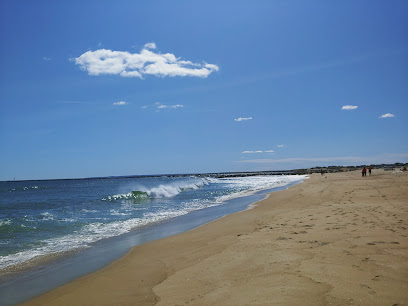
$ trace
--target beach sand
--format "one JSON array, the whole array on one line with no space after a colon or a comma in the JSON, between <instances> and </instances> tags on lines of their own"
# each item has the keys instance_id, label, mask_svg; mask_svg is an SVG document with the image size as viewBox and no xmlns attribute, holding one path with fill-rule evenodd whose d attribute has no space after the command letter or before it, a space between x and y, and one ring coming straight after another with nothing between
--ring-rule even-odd
<instances>
[{"instance_id":1,"label":"beach sand","mask_svg":"<svg viewBox=\"0 0 408 306\"><path fill-rule=\"evenodd\" d=\"M286 190L272 193L268 198L258 203L253 209L227 216L188 232L135 247L127 255L103 269L74 281L30 301L25 305L263 305L408 305L408 173L395 173L373 170L373 176L362 178L360 171L322 175L314 174L304 182Z\"/></svg>"}]
</instances>

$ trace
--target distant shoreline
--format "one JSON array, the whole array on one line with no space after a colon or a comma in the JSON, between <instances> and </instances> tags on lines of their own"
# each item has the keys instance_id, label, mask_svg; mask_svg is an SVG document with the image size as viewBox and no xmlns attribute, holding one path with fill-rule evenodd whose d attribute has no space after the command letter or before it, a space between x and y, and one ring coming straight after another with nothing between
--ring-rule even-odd
<instances>
[{"instance_id":1,"label":"distant shoreline","mask_svg":"<svg viewBox=\"0 0 408 306\"><path fill-rule=\"evenodd\" d=\"M77 180L122 179L126 178L171 177L187 177L189 176L223 178L230 177L240 177L262 175L299 175L325 172L326 173L332 173L354 171L366 166L370 166L374 169L378 169L390 167L396 168L401 167L408 166L408 163L395 163L393 164L377 164L353 166L320 166L309 168L303 168L288 170L253 171L235 172L221 172L199 173L173 174L163 174L141 175L108 176L104 177L95 177L73 178L49 179L39 179L17 180L10 180L0 181L1 182L25 182L48 181L64 181Z\"/></svg>"}]
</instances>

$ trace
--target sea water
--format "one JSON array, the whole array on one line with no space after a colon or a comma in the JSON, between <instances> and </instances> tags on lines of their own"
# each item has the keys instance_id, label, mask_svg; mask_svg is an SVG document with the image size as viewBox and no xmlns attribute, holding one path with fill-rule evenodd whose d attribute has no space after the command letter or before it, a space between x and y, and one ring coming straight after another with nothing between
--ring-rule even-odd
<instances>
[{"instance_id":1,"label":"sea water","mask_svg":"<svg viewBox=\"0 0 408 306\"><path fill-rule=\"evenodd\" d=\"M163 237L169 234L145 234L149 232L171 231L171 227L162 224L171 224L173 220L182 220L178 229L173 229L175 233L197 226L223 215L239 210L232 207L239 204L236 200L244 198L261 191L286 186L303 180L306 176L296 175L272 175L218 178L211 176L170 176L68 180L0 182L0 269L8 268L31 260L63 252L92 250L113 237L125 237L129 239L142 233L149 238L143 238L140 242ZM133 196L132 191L142 191L147 197L138 198ZM254 199L243 202L247 207ZM105 248L103 257L109 255ZM132 241L129 245L140 244ZM191 221L191 226L184 225ZM193 222L199 218L204 220ZM173 222L173 228L178 225ZM87 261L82 257L81 262Z\"/></svg>"}]
</instances>

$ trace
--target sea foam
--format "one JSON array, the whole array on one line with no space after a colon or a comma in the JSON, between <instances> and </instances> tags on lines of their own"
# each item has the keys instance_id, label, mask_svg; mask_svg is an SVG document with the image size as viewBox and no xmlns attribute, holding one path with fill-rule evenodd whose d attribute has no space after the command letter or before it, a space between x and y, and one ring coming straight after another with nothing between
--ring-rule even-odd
<instances>
[{"instance_id":1,"label":"sea foam","mask_svg":"<svg viewBox=\"0 0 408 306\"><path fill-rule=\"evenodd\" d=\"M55 198L45 205L43 199L40 206L35 202L38 196L33 194L31 210L27 210L17 219L14 215L22 211L12 212L0 221L0 227L10 226L12 222L16 221L20 228L30 226L33 230L31 234L35 243L31 243L25 246L26 235L22 235L20 241L14 239L12 235L7 236L6 242L11 251L4 256L0 256L0 269L5 267L26 261L38 256L90 247L93 242L127 233L136 228L187 214L191 212L215 206L223 205L232 199L252 194L258 191L287 185L304 179L308 176L250 176L246 177L222 178L205 177L184 177L180 178L162 177L146 179L76 182L65 198L57 198L68 190L67 183L58 187L56 182L52 189L43 189L50 199ZM150 200L140 203L131 202L133 190L146 192L149 196ZM40 230L47 228L47 238ZM109 196L102 196L106 191L111 192ZM55 233L48 235L54 227ZM100 185L99 189L89 189L94 187ZM17 247L16 242L20 242L21 247ZM89 195L84 198L84 193ZM63 232L60 231L62 225Z\"/></svg>"}]
</instances>

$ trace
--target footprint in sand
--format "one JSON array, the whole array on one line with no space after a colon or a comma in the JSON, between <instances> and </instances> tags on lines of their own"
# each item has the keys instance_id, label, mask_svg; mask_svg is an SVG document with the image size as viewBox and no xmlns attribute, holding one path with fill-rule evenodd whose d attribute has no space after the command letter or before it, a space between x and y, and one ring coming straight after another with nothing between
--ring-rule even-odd
<instances>
[{"instance_id":1,"label":"footprint in sand","mask_svg":"<svg viewBox=\"0 0 408 306\"><path fill-rule=\"evenodd\" d=\"M366 289L370 290L367 292L372 295L375 295L376 293L376 292L372 290L369 286L364 284L360 284L360 286L362 289Z\"/></svg>"},{"instance_id":2,"label":"footprint in sand","mask_svg":"<svg viewBox=\"0 0 408 306\"><path fill-rule=\"evenodd\" d=\"M388 242L380 241L373 241L375 242L371 242L367 243L367 245L371 245L382 244L401 244L397 241Z\"/></svg>"},{"instance_id":3,"label":"footprint in sand","mask_svg":"<svg viewBox=\"0 0 408 306\"><path fill-rule=\"evenodd\" d=\"M278 237L277 240L288 240L293 238L282 237Z\"/></svg>"}]
</instances>

